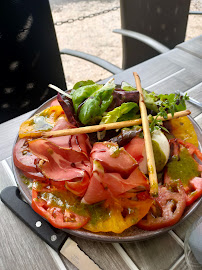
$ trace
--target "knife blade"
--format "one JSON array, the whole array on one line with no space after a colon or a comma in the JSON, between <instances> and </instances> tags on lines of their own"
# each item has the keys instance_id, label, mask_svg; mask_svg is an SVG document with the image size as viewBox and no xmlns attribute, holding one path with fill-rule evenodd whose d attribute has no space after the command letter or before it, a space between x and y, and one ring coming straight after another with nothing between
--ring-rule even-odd
<instances>
[{"instance_id":1,"label":"knife blade","mask_svg":"<svg viewBox=\"0 0 202 270\"><path fill-rule=\"evenodd\" d=\"M9 186L2 190L0 196L2 202L36 234L57 252L62 254L73 264L79 269L86 270L100 270L101 268L92 260L78 247L77 243L70 238L67 233L61 230L55 228L34 211L27 203L23 201L20 195L20 192L18 188L14 186Z\"/></svg>"}]
</instances>

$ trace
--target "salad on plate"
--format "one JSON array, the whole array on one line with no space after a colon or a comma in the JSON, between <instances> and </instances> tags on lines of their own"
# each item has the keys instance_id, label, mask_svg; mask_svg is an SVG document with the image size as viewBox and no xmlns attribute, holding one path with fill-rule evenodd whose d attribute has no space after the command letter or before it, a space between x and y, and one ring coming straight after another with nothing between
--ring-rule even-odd
<instances>
[{"instance_id":1,"label":"salad on plate","mask_svg":"<svg viewBox=\"0 0 202 270\"><path fill-rule=\"evenodd\" d=\"M201 176L202 168L202 154L199 150L197 136L190 119L186 116L166 121L169 113L173 116L177 112L186 110L185 100L189 97L176 94L160 94L150 93L143 89L144 101L147 111L158 180L158 193L155 197L150 192L151 187L148 178L147 158L142 123L128 127L73 135L55 135L45 136L49 133L88 126L108 124L136 119L140 119L139 94L135 87L125 82L118 86L111 79L105 85L97 84L90 80L77 82L71 91L65 96L58 95L47 108L37 113L21 124L19 131L19 137L13 151L13 160L16 167L20 170L21 180L32 192L32 208L47 220L55 227L65 229L81 229L95 233L103 233L110 232L119 234L133 226L150 231L172 226L178 222L186 209L202 196L202 180ZM159 120L159 115L165 121Z\"/></svg>"}]
</instances>

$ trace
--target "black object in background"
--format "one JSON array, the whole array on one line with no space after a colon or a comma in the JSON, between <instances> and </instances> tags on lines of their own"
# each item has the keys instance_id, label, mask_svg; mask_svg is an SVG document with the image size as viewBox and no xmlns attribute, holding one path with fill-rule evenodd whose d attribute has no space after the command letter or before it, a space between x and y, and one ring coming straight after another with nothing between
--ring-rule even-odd
<instances>
[{"instance_id":1,"label":"black object in background","mask_svg":"<svg viewBox=\"0 0 202 270\"><path fill-rule=\"evenodd\" d=\"M0 123L8 120L36 108L56 94L54 90L48 88L49 83L55 84L62 89L66 90L66 85L57 40L53 23L49 2L48 0L3 0L0 4Z\"/></svg>"}]
</instances>

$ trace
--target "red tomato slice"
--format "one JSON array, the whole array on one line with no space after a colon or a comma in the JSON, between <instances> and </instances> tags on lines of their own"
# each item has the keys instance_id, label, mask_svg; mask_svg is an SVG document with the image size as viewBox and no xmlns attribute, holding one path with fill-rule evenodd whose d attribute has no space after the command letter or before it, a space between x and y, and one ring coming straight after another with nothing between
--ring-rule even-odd
<instances>
[{"instance_id":1,"label":"red tomato slice","mask_svg":"<svg viewBox=\"0 0 202 270\"><path fill-rule=\"evenodd\" d=\"M198 159L202 161L202 154L196 146L192 144L179 139L176 140L182 145L186 147L191 155L195 155L194 154L196 155Z\"/></svg>"},{"instance_id":2,"label":"red tomato slice","mask_svg":"<svg viewBox=\"0 0 202 270\"><path fill-rule=\"evenodd\" d=\"M144 139L139 137L134 137L128 144L124 146L125 150L139 163L143 160L144 156L144 152L145 146Z\"/></svg>"},{"instance_id":3,"label":"red tomato slice","mask_svg":"<svg viewBox=\"0 0 202 270\"><path fill-rule=\"evenodd\" d=\"M71 229L78 229L82 227L87 223L90 218L91 217L85 216L81 216L66 208L64 209L58 205L54 203L55 204L48 204L48 202L41 197L40 196L40 191L51 193L53 187L50 189L48 188L47 183L45 184L42 183L42 186L38 189L35 183L33 186L32 191L32 206L33 210L50 222L50 224L57 228L64 229L64 228ZM60 192L60 189L57 189L58 192ZM40 182L39 187L41 184Z\"/></svg>"},{"instance_id":4,"label":"red tomato slice","mask_svg":"<svg viewBox=\"0 0 202 270\"><path fill-rule=\"evenodd\" d=\"M28 143L26 139L20 139L16 144L13 151L13 158L15 166L24 171L28 172L32 172L36 173L37 172L36 168L35 161L37 158L34 154L31 153L29 147Z\"/></svg>"},{"instance_id":5,"label":"red tomato slice","mask_svg":"<svg viewBox=\"0 0 202 270\"><path fill-rule=\"evenodd\" d=\"M155 201L154 205L151 207L149 213L142 220L141 219L137 225L140 228L144 230L155 230L171 226L178 222L180 219L183 213L186 206L186 195L184 190L182 186L181 185L178 189L179 192L174 192L168 189L166 188L168 187L159 186L159 194Z\"/></svg>"},{"instance_id":6,"label":"red tomato slice","mask_svg":"<svg viewBox=\"0 0 202 270\"><path fill-rule=\"evenodd\" d=\"M193 202L202 196L202 178L198 177L193 178L190 182L190 184L191 188L187 195L187 206L191 205Z\"/></svg>"}]
</instances>

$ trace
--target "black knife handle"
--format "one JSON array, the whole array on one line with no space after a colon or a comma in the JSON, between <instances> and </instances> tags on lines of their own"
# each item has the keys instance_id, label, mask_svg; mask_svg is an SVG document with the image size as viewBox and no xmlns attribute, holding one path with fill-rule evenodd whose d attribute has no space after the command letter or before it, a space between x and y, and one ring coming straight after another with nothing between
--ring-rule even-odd
<instances>
[{"instance_id":1,"label":"black knife handle","mask_svg":"<svg viewBox=\"0 0 202 270\"><path fill-rule=\"evenodd\" d=\"M18 188L14 186L10 186L8 187L7 187L1 191L0 197L3 203L17 216L35 233L43 240L55 250L56 250L58 253L66 240L68 236L67 233L66 233L61 230L55 228L46 221L39 215L26 203L22 200L20 196L20 192Z\"/></svg>"}]
</instances>

